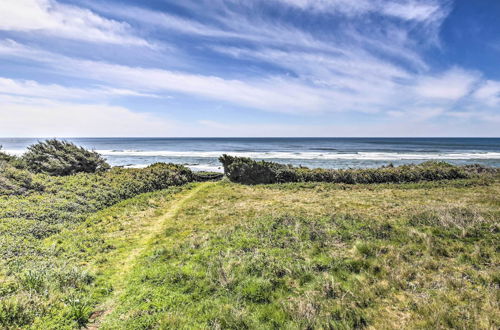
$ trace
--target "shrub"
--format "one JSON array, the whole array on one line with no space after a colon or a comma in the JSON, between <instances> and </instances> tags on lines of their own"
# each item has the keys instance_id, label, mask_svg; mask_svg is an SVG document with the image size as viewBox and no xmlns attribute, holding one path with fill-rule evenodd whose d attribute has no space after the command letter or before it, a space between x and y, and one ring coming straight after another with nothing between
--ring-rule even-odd
<instances>
[{"instance_id":1,"label":"shrub","mask_svg":"<svg viewBox=\"0 0 500 330\"><path fill-rule=\"evenodd\" d=\"M37 177L33 174L25 170L18 169L13 166L9 163L5 162L0 162L0 195L21 195L26 193L31 190L32 191L43 191L44 186Z\"/></svg>"},{"instance_id":2,"label":"shrub","mask_svg":"<svg viewBox=\"0 0 500 330\"><path fill-rule=\"evenodd\" d=\"M2 147L0 144L0 162L4 161L9 162L15 158L15 156L8 155L7 153L2 152Z\"/></svg>"},{"instance_id":3,"label":"shrub","mask_svg":"<svg viewBox=\"0 0 500 330\"><path fill-rule=\"evenodd\" d=\"M288 177L287 170L292 167L272 162L260 161L256 161L249 158L241 157L235 157L224 154L218 159L223 165L225 175L232 181L247 184L262 184L275 183L279 182L277 174L282 172L284 177Z\"/></svg>"},{"instance_id":4,"label":"shrub","mask_svg":"<svg viewBox=\"0 0 500 330\"><path fill-rule=\"evenodd\" d=\"M28 169L33 172L38 173L46 173L50 175L59 176L71 175L82 172L89 173L101 172L109 169L110 167L101 155L94 151L90 151L69 142L51 139L46 141L35 144L28 147L28 151L22 157Z\"/></svg>"},{"instance_id":5,"label":"shrub","mask_svg":"<svg viewBox=\"0 0 500 330\"><path fill-rule=\"evenodd\" d=\"M182 185L193 181L193 173L187 168L180 165L157 163L142 169L134 169L114 168L104 173L91 174L81 173L66 177L53 177L42 174L34 174L24 170L19 170L9 167L6 174L0 170L0 194L23 195L28 196L13 196L6 199L0 200L0 218L19 218L42 221L53 224L67 222L74 223L82 221L87 215L114 204L124 199L130 198L142 193L150 192L174 186ZM9 186L2 190L2 179L7 178Z\"/></svg>"},{"instance_id":6,"label":"shrub","mask_svg":"<svg viewBox=\"0 0 500 330\"><path fill-rule=\"evenodd\" d=\"M195 172L193 173L194 177L194 181L198 182L215 181L222 179L223 175L222 173L214 172L201 171L199 172Z\"/></svg>"},{"instance_id":7,"label":"shrub","mask_svg":"<svg viewBox=\"0 0 500 330\"><path fill-rule=\"evenodd\" d=\"M374 169L312 169L263 161L256 161L249 158L245 158L222 155L219 159L224 167L225 174L231 181L246 184L264 184L298 182L323 182L352 184L391 183L396 183L443 180L467 178L474 174L479 174L484 172L491 173L491 171L478 166L455 166L447 163L430 161L420 164L404 165L396 167L392 166L386 166Z\"/></svg>"}]
</instances>

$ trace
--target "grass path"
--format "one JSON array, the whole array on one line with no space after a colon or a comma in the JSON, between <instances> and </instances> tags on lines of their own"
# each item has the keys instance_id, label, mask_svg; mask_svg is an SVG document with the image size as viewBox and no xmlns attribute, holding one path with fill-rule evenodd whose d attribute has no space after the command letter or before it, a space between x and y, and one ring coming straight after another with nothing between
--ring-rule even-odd
<instances>
[{"instance_id":1,"label":"grass path","mask_svg":"<svg viewBox=\"0 0 500 330\"><path fill-rule=\"evenodd\" d=\"M147 222L147 227L143 229L134 244L128 244L129 248L124 250L120 253L122 257L115 257L116 262L107 266L115 269L114 273L109 280L113 287L113 293L106 301L96 308L87 327L89 329L99 329L102 322L106 316L113 312L115 308L120 296L123 292L127 281L128 275L135 265L137 260L145 250L147 250L153 240L164 231L165 223L177 216L186 202L193 199L200 191L205 189L214 184L212 181L198 184L191 189L179 193L174 199L169 202L165 208L167 212L154 217Z\"/></svg>"}]
</instances>

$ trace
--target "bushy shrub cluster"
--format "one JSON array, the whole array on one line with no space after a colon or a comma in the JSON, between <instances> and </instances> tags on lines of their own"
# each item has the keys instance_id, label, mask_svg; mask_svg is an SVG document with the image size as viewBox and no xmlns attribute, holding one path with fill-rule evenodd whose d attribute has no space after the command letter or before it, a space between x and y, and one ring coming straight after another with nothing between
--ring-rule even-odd
<instances>
[{"instance_id":1,"label":"bushy shrub cluster","mask_svg":"<svg viewBox=\"0 0 500 330\"><path fill-rule=\"evenodd\" d=\"M246 184L263 184L283 182L297 182L290 177L296 171L293 167L272 162L261 161L257 161L244 157L236 157L224 154L219 159L223 166L225 174L231 181Z\"/></svg>"},{"instance_id":2,"label":"bushy shrub cluster","mask_svg":"<svg viewBox=\"0 0 500 330\"><path fill-rule=\"evenodd\" d=\"M31 190L34 191L41 191L44 189L43 180L40 179L35 175L28 171L16 168L9 163L0 161L0 195L22 195L26 193Z\"/></svg>"},{"instance_id":3,"label":"bushy shrub cluster","mask_svg":"<svg viewBox=\"0 0 500 330\"><path fill-rule=\"evenodd\" d=\"M81 172L90 173L101 172L109 169L110 167L98 152L90 151L69 142L51 139L29 146L27 152L23 155L22 159L28 169L35 173L45 173L51 175L59 176L70 175Z\"/></svg>"},{"instance_id":4,"label":"bushy shrub cluster","mask_svg":"<svg viewBox=\"0 0 500 330\"><path fill-rule=\"evenodd\" d=\"M84 219L88 214L139 194L185 184L193 180L193 173L187 168L180 165L157 163L143 169L132 169L114 168L108 172L93 174L82 173L65 177L53 177L42 174L33 174L26 170L15 169L7 165L0 169L0 218L14 218L45 221L51 223L78 222Z\"/></svg>"},{"instance_id":5,"label":"bushy shrub cluster","mask_svg":"<svg viewBox=\"0 0 500 330\"><path fill-rule=\"evenodd\" d=\"M456 166L443 162L431 161L420 164L404 165L396 167L388 166L372 169L312 169L263 161L257 161L247 158L224 155L218 158L223 165L225 174L231 181L246 184L264 184L298 182L321 182L355 184L386 183L397 183L442 180L467 178L473 173L478 173L486 171L483 167L471 166Z\"/></svg>"}]
</instances>

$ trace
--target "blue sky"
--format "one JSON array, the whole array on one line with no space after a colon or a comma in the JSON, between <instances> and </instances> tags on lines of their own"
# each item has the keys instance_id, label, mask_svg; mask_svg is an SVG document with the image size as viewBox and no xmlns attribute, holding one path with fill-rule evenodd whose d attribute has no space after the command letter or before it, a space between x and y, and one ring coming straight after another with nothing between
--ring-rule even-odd
<instances>
[{"instance_id":1,"label":"blue sky","mask_svg":"<svg viewBox=\"0 0 500 330\"><path fill-rule=\"evenodd\" d=\"M491 0L146 0L142 1L112 0L1 0L0 5L0 136L500 136L500 0Z\"/></svg>"}]
</instances>

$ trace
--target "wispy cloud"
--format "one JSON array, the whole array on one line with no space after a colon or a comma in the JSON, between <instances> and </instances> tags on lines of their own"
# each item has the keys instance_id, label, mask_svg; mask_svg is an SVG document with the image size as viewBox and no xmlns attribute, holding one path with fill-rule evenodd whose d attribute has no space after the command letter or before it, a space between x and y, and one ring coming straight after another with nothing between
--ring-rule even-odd
<instances>
[{"instance_id":1,"label":"wispy cloud","mask_svg":"<svg viewBox=\"0 0 500 330\"><path fill-rule=\"evenodd\" d=\"M419 78L415 87L415 90L418 96L428 99L441 99L454 101L462 98L472 91L474 84L478 82L480 78L479 74L474 72L466 71L462 69L454 68L439 75L423 76Z\"/></svg>"},{"instance_id":2,"label":"wispy cloud","mask_svg":"<svg viewBox=\"0 0 500 330\"><path fill-rule=\"evenodd\" d=\"M71 58L28 47L9 41L0 44L0 54L15 54L26 59L41 62L62 74L74 77L90 79L105 86L114 86L114 93L127 93L131 95L160 95L167 92L173 92L225 102L240 106L274 112L306 114L347 111L388 114L400 112L413 113L420 118L429 118L450 110L455 101L473 92L481 77L476 73L454 68L438 75L413 74L401 68L379 60L366 53L354 58L317 54L289 52L285 53L273 50L250 51L246 49L219 49L228 52L235 56L244 56L270 62L292 71L295 77L270 76L241 80L153 68L134 67L103 62ZM27 85L5 80L4 85L11 85L10 89L21 89ZM58 86L51 86L51 93L64 94L65 90ZM75 95L93 92L88 90L77 90ZM436 108L443 109L442 111L427 111ZM105 88L102 93L113 93Z\"/></svg>"},{"instance_id":3,"label":"wispy cloud","mask_svg":"<svg viewBox=\"0 0 500 330\"><path fill-rule=\"evenodd\" d=\"M21 57L35 61L39 61L66 75L80 78L84 77L93 79L99 82L129 90L142 94L164 91L173 91L233 103L242 106L258 108L263 110L285 112L300 112L305 113L322 110L326 107L328 99L323 95L324 91L313 89L299 82L278 77L271 77L254 81L245 81L233 79L225 79L215 76L200 75L166 70L135 67L70 58L45 51L23 46L13 42L0 43L0 54L16 54Z\"/></svg>"},{"instance_id":4,"label":"wispy cloud","mask_svg":"<svg viewBox=\"0 0 500 330\"><path fill-rule=\"evenodd\" d=\"M107 86L99 86L88 88L75 88L63 86L56 84L42 84L32 80L17 80L0 77L0 95L4 94L11 95L16 95L28 97L45 98L64 100L71 99L89 99L93 100L101 98L128 96L157 97L157 95L142 93L126 89L115 88Z\"/></svg>"},{"instance_id":5,"label":"wispy cloud","mask_svg":"<svg viewBox=\"0 0 500 330\"><path fill-rule=\"evenodd\" d=\"M487 80L475 91L474 96L476 99L491 107L500 106L500 81Z\"/></svg>"},{"instance_id":6,"label":"wispy cloud","mask_svg":"<svg viewBox=\"0 0 500 330\"><path fill-rule=\"evenodd\" d=\"M14 78L2 73L0 79L0 96L9 96L10 104L18 103L16 110L25 113L36 104L49 111L45 103L49 99L56 102L55 109L69 109L69 104L81 105L81 110L91 106L89 99L104 112L112 113L107 104L122 96L155 97L174 94L179 98L229 105L237 111L263 111L307 117L327 115L340 112L366 116L377 114L378 120L419 123L429 123L433 117L459 121L467 118L479 121L493 119L500 103L500 82L486 79L486 74L450 63L437 69L426 55L427 50L439 51L439 33L443 22L450 12L451 0L189 0L172 3L179 11L154 10L145 3L137 3L133 6L114 2L78 1L79 6L56 0L6 0L0 3L0 30L9 31L6 35L9 39L0 40L0 58L22 62L30 66L41 68L55 77L55 83L40 82L35 78ZM55 49L40 42L26 42L27 36L44 36L89 41L102 52L97 56ZM148 48L148 55L162 57L162 61L141 55L118 61L114 47L118 44L144 46L152 43L167 45L175 50L175 56L168 60L163 48ZM205 128L215 129L222 123L199 122ZM72 82L71 87L56 80L61 77ZM270 123L269 129L280 130ZM310 124L307 132L315 130Z\"/></svg>"},{"instance_id":7,"label":"wispy cloud","mask_svg":"<svg viewBox=\"0 0 500 330\"><path fill-rule=\"evenodd\" d=\"M148 42L134 35L130 27L127 23L108 19L98 15L90 10L75 6L61 3L54 0L2 0L0 3L0 30L9 31L16 31L27 32L51 36L95 42L147 46Z\"/></svg>"},{"instance_id":8,"label":"wispy cloud","mask_svg":"<svg viewBox=\"0 0 500 330\"><path fill-rule=\"evenodd\" d=\"M424 1L406 0L401 1L387 0L359 0L355 1L349 0L273 0L304 10L310 10L319 12L336 13L347 15L360 15L373 13L390 16L404 20L413 21L434 21L443 18L443 8L440 2L431 0Z\"/></svg>"}]
</instances>

